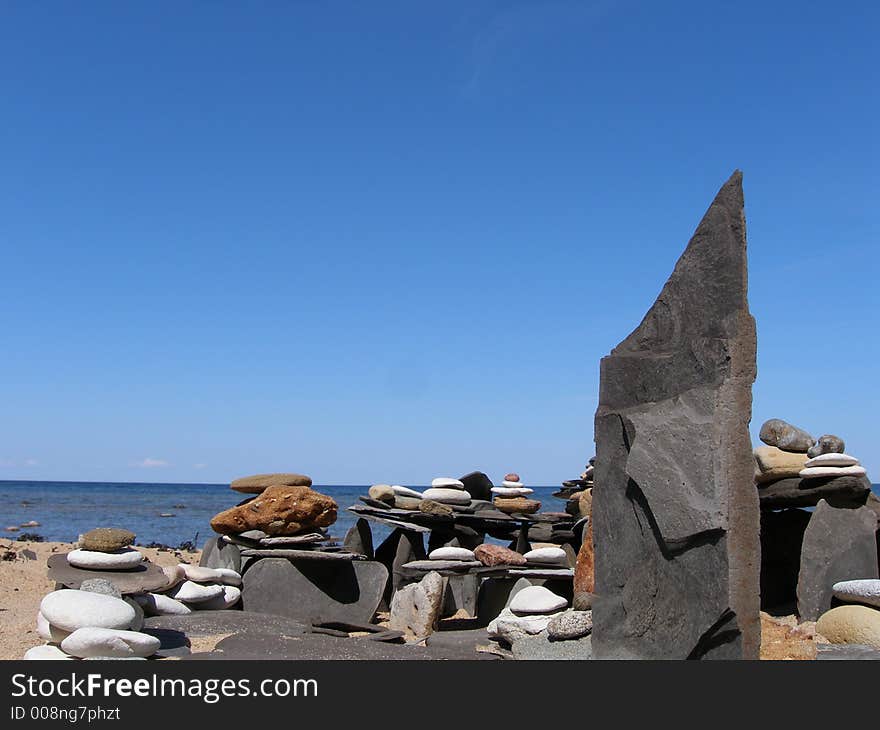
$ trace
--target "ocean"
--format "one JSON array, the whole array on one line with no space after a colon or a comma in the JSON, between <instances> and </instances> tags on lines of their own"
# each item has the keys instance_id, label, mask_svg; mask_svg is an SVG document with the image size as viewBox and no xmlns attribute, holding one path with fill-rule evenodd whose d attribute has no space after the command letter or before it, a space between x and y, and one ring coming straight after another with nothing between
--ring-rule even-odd
<instances>
[{"instance_id":1,"label":"ocean","mask_svg":"<svg viewBox=\"0 0 880 730\"><path fill-rule=\"evenodd\" d=\"M73 542L81 534L96 527L122 527L136 533L138 544L159 543L175 547L189 540L200 549L207 539L215 535L208 524L215 514L240 502L247 496L231 490L228 484L174 484L18 481L0 481L0 504L4 505L0 526L0 536L11 540L24 533L36 534L48 541ZM315 489L334 498L339 505L338 520L330 529L330 534L341 540L358 517L346 508L359 502L358 497L367 495L368 485L334 486L314 485ZM542 511L563 511L565 502L551 495L559 486L534 487L534 497L542 502ZM371 526L376 544L389 534L391 527L371 521ZM31 521L40 522L40 527L22 527L19 532L5 532L6 526L18 526Z\"/></svg>"}]
</instances>

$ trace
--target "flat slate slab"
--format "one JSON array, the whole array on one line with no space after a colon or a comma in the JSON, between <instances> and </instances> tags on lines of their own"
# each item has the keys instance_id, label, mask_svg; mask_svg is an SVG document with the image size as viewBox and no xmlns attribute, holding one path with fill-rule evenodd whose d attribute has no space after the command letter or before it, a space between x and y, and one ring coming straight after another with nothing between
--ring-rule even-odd
<instances>
[{"instance_id":1,"label":"flat slate slab","mask_svg":"<svg viewBox=\"0 0 880 730\"><path fill-rule=\"evenodd\" d=\"M83 581L96 578L106 579L112 582L122 594L133 594L161 590L168 586L168 578L159 566L147 561L132 570L113 571L86 570L69 565L65 553L50 556L47 562L49 579L68 588L78 589Z\"/></svg>"},{"instance_id":2,"label":"flat slate slab","mask_svg":"<svg viewBox=\"0 0 880 730\"><path fill-rule=\"evenodd\" d=\"M278 636L291 636L310 632L310 625L279 615L249 611L228 610L196 611L187 615L146 617L144 624L145 629L153 629L180 632L191 638L196 638L245 632L271 634Z\"/></svg>"},{"instance_id":3,"label":"flat slate slab","mask_svg":"<svg viewBox=\"0 0 880 730\"><path fill-rule=\"evenodd\" d=\"M859 503L863 504L871 488L870 480L865 476L844 476L840 477L802 479L797 477L778 480L765 485L757 485L761 509L776 509L794 507L816 506L820 499L824 499L834 506L847 503L851 506Z\"/></svg>"},{"instance_id":4,"label":"flat slate slab","mask_svg":"<svg viewBox=\"0 0 880 730\"><path fill-rule=\"evenodd\" d=\"M185 656L191 654L190 641L183 631L161 628L150 628L144 627L141 632L155 637L160 640L160 649L154 654L164 658Z\"/></svg>"},{"instance_id":5,"label":"flat slate slab","mask_svg":"<svg viewBox=\"0 0 880 730\"><path fill-rule=\"evenodd\" d=\"M344 561L348 562L362 560L366 560L365 556L360 554L340 551L308 550L281 548L241 548L241 557L280 558L302 560L325 561Z\"/></svg>"},{"instance_id":6,"label":"flat slate slab","mask_svg":"<svg viewBox=\"0 0 880 730\"><path fill-rule=\"evenodd\" d=\"M545 635L534 635L516 639L511 647L514 660L588 660L593 659L592 646L592 636L587 636L579 639L564 641L550 641Z\"/></svg>"},{"instance_id":7,"label":"flat slate slab","mask_svg":"<svg viewBox=\"0 0 880 730\"><path fill-rule=\"evenodd\" d=\"M817 648L817 660L880 660L880 650L870 646L865 645L845 644L819 644Z\"/></svg>"},{"instance_id":8,"label":"flat slate slab","mask_svg":"<svg viewBox=\"0 0 880 730\"><path fill-rule=\"evenodd\" d=\"M402 566L403 570L418 572L429 572L434 571L441 572L445 571L459 573L468 571L472 569L482 567L482 563L478 561L433 560L419 560L408 562Z\"/></svg>"}]
</instances>

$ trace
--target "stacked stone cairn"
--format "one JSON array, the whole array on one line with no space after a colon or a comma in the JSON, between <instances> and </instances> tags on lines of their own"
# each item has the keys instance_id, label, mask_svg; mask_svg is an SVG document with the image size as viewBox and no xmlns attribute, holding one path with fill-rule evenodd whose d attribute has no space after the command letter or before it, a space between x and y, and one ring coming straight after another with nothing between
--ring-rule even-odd
<instances>
[{"instance_id":1,"label":"stacked stone cairn","mask_svg":"<svg viewBox=\"0 0 880 730\"><path fill-rule=\"evenodd\" d=\"M816 630L835 644L845 632L839 627L831 629L828 622L842 615L847 628L857 618L877 622L878 617L862 606L831 608L835 600L846 600L849 588L860 590L878 579L877 531L880 502L870 491L871 484L858 459L845 453L845 444L842 438L827 433L816 440L807 432L780 419L771 419L763 424L759 436L764 445L755 449L755 481L761 505L761 608L773 614L797 613L801 621L815 621L825 615L834 614L822 624L835 638L824 633L821 626Z\"/></svg>"},{"instance_id":2,"label":"stacked stone cairn","mask_svg":"<svg viewBox=\"0 0 880 730\"><path fill-rule=\"evenodd\" d=\"M532 514L538 512L541 507L541 502L526 497L533 493L533 489L527 487L521 482L520 477L517 473L507 473L500 487L494 487L490 490L494 494L493 503L496 509L507 514Z\"/></svg>"}]
</instances>

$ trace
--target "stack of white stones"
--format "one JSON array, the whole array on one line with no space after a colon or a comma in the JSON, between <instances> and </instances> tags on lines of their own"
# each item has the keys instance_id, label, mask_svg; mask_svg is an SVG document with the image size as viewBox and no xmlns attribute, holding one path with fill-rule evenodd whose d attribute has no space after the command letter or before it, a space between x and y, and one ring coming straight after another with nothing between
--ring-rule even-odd
<instances>
[{"instance_id":1,"label":"stack of white stones","mask_svg":"<svg viewBox=\"0 0 880 730\"><path fill-rule=\"evenodd\" d=\"M511 643L520 635L536 635L546 630L551 620L568 607L568 601L543 586L530 585L517 591L506 608L486 627L490 637L504 640Z\"/></svg>"},{"instance_id":2,"label":"stack of white stones","mask_svg":"<svg viewBox=\"0 0 880 730\"><path fill-rule=\"evenodd\" d=\"M492 487L491 492L496 495L503 497L524 497L533 493L534 490L525 486L521 481L519 475L515 473L508 473L505 477L500 487Z\"/></svg>"},{"instance_id":3,"label":"stack of white stones","mask_svg":"<svg viewBox=\"0 0 880 730\"><path fill-rule=\"evenodd\" d=\"M144 554L132 547L135 537L134 533L120 528L95 528L80 537L78 548L68 553L66 557L68 564L79 569L101 571L122 571L137 568L144 560Z\"/></svg>"},{"instance_id":4,"label":"stack of white stones","mask_svg":"<svg viewBox=\"0 0 880 730\"><path fill-rule=\"evenodd\" d=\"M154 592L133 596L147 615L184 615L196 610L221 610L231 608L240 601L242 576L236 571L225 568L208 568L181 563L173 568L163 568L169 577L169 587L161 592Z\"/></svg>"},{"instance_id":5,"label":"stack of white stones","mask_svg":"<svg viewBox=\"0 0 880 730\"><path fill-rule=\"evenodd\" d=\"M844 453L824 453L807 460L804 464L804 468L799 471L799 477L804 478L830 478L844 476L861 476L866 474L866 469L862 466L857 458Z\"/></svg>"},{"instance_id":6,"label":"stack of white stones","mask_svg":"<svg viewBox=\"0 0 880 730\"><path fill-rule=\"evenodd\" d=\"M464 485L460 480L446 477L439 477L432 480L431 487L422 493L423 499L445 504L465 506L469 505L471 501L471 495L464 489Z\"/></svg>"}]
</instances>

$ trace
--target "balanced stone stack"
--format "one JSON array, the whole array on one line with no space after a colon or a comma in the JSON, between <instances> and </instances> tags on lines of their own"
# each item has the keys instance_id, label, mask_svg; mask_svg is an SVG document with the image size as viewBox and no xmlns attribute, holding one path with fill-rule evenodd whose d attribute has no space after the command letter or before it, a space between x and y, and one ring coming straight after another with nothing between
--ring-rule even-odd
<instances>
[{"instance_id":1,"label":"balanced stone stack","mask_svg":"<svg viewBox=\"0 0 880 730\"><path fill-rule=\"evenodd\" d=\"M470 504L472 498L469 492L465 491L464 484L461 480L445 477L439 477L432 480L431 487L422 494L423 499L428 500L442 504L455 505L461 505L465 506Z\"/></svg>"},{"instance_id":2,"label":"balanced stone stack","mask_svg":"<svg viewBox=\"0 0 880 730\"><path fill-rule=\"evenodd\" d=\"M507 514L534 514L540 510L541 505L539 501L526 498L533 493L533 489L524 486L517 473L507 473L500 487L493 487L491 491L494 496L493 503L496 509Z\"/></svg>"},{"instance_id":3,"label":"balanced stone stack","mask_svg":"<svg viewBox=\"0 0 880 730\"><path fill-rule=\"evenodd\" d=\"M198 610L223 610L235 607L240 602L242 577L237 571L226 568L209 568L182 563L166 570L169 576L170 586L164 590L135 595L134 599L148 616L177 615L185 615Z\"/></svg>"},{"instance_id":4,"label":"balanced stone stack","mask_svg":"<svg viewBox=\"0 0 880 730\"><path fill-rule=\"evenodd\" d=\"M78 548L68 553L66 558L69 565L84 570L107 571L127 571L138 567L144 562L144 554L132 547L135 537L134 533L127 530L116 528L96 528L81 536Z\"/></svg>"}]
</instances>

